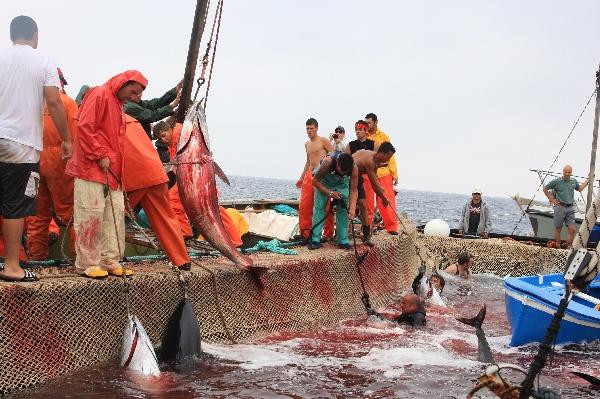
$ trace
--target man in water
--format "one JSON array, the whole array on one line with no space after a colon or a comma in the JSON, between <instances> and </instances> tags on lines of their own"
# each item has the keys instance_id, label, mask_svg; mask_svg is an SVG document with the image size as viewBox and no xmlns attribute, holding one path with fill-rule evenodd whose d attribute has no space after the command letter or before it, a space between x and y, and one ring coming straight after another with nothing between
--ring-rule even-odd
<instances>
[{"instance_id":1,"label":"man in water","mask_svg":"<svg viewBox=\"0 0 600 399\"><path fill-rule=\"evenodd\" d=\"M471 253L467 252L462 252L458 257L457 262L447 267L444 271L450 274L453 274L459 276L468 276L472 275L471 267L474 261L474 257Z\"/></svg>"},{"instance_id":2,"label":"man in water","mask_svg":"<svg viewBox=\"0 0 600 399\"><path fill-rule=\"evenodd\" d=\"M414 327L421 327L426 325L426 312L424 307L421 303L419 296L413 293L414 294L408 294L403 297L400 303L400 307L402 312L398 317L392 320L399 324Z\"/></svg>"},{"instance_id":3,"label":"man in water","mask_svg":"<svg viewBox=\"0 0 600 399\"><path fill-rule=\"evenodd\" d=\"M398 174L395 159L392 155L390 160L378 169L377 174L381 186L389 195L389 202L392 206L387 209L382 200L379 196L378 199L379 211L383 220L385 228L389 234L396 235L398 234L396 211L396 205L393 187L398 184ZM378 127L378 121L377 116L373 113L368 113L365 118L369 128L367 137L380 145L385 142L390 142L389 137L382 131Z\"/></svg>"},{"instance_id":4,"label":"man in water","mask_svg":"<svg viewBox=\"0 0 600 399\"><path fill-rule=\"evenodd\" d=\"M333 150L331 143L327 138L318 135L318 124L317 120L313 118L309 118L306 122L306 130L309 140L305 143L306 161L302 174L296 183L296 187L301 188L301 193L299 205L299 227L301 238L309 238L309 232L313 223L313 214L315 191L312 184L313 172L319 165L320 161ZM324 233L324 237L328 239L332 238L334 234L333 221L333 217L328 217L325 223Z\"/></svg>"},{"instance_id":5,"label":"man in water","mask_svg":"<svg viewBox=\"0 0 600 399\"><path fill-rule=\"evenodd\" d=\"M421 300L424 301L432 297L433 293L433 288L435 288L438 292L441 295L445 286L445 281L444 277L434 272L430 277L425 279L426 287L425 292L421 289L422 285L422 280L425 274L426 270L424 266L419 268L419 273L414 279L412 284L412 288L414 293L420 296Z\"/></svg>"},{"instance_id":6,"label":"man in water","mask_svg":"<svg viewBox=\"0 0 600 399\"><path fill-rule=\"evenodd\" d=\"M368 213L365 190L363 185L365 174L368 178L370 185L379 198L383 208L390 206L390 201L387 199L385 191L380 185L380 181L377 176L377 170L382 165L387 164L395 152L393 145L389 142L384 142L378 147L377 152L366 150L356 151L352 156L355 162L359 172L358 191L358 203L363 233L363 240L365 244L370 246L374 245L370 241L371 233L370 219L368 217Z\"/></svg>"},{"instance_id":7,"label":"man in water","mask_svg":"<svg viewBox=\"0 0 600 399\"><path fill-rule=\"evenodd\" d=\"M359 173L352 156L343 152L333 151L324 158L314 174L311 184L315 187L313 217L312 236L308 248L312 250L321 248L320 239L323 222L327 215L327 206L330 200L336 201L336 220L337 226L336 233L337 243L340 248L350 250L355 248L349 243L348 234L349 220L354 219L357 197L357 188Z\"/></svg>"},{"instance_id":8,"label":"man in water","mask_svg":"<svg viewBox=\"0 0 600 399\"><path fill-rule=\"evenodd\" d=\"M54 60L37 50L38 42L38 28L36 22L28 16L18 16L10 22L10 36L13 46L0 52L0 185L0 213L3 217L2 230L5 243L5 265L0 277L4 281L30 282L39 280L34 272L20 268L19 257L25 217L35 215L36 211L40 153L43 149L43 124L44 100L62 141L61 148L61 161L66 161L72 156L73 150L65 109L59 93L61 87L57 69Z\"/></svg>"},{"instance_id":9,"label":"man in water","mask_svg":"<svg viewBox=\"0 0 600 399\"><path fill-rule=\"evenodd\" d=\"M574 216L575 212L573 206L575 189L579 192L583 191L590 181L587 178L584 183L579 184L577 180L571 177L572 169L571 165L566 165L563 169L563 176L559 178L554 179L543 188L544 193L548 199L554 206L554 217L555 237L556 243L560 245L561 241L561 232L563 223L568 227L568 233L565 246L570 247L573 241L576 230ZM548 190L554 189L553 197Z\"/></svg>"},{"instance_id":10,"label":"man in water","mask_svg":"<svg viewBox=\"0 0 600 399\"><path fill-rule=\"evenodd\" d=\"M344 151L352 155L358 151L362 150L377 151L379 147L379 143L376 143L367 137L368 126L365 120L360 120L355 123L355 132L357 139L349 142ZM368 215L365 220L365 226L369 226L369 232L371 232L370 226L373 220L375 209L374 193L373 188L369 180L365 180L363 175L362 183L365 194L365 200L361 199L359 194L358 206L360 210L362 205L361 202L365 202ZM364 221L361 217L361 223Z\"/></svg>"},{"instance_id":11,"label":"man in water","mask_svg":"<svg viewBox=\"0 0 600 399\"><path fill-rule=\"evenodd\" d=\"M466 230L468 235L475 236L483 236L484 238L488 238L488 234L492 227L491 212L486 202L482 200L482 190L476 187L472 192L472 199L470 200L463 206L462 213L459 225L459 234L463 235Z\"/></svg>"}]
</instances>

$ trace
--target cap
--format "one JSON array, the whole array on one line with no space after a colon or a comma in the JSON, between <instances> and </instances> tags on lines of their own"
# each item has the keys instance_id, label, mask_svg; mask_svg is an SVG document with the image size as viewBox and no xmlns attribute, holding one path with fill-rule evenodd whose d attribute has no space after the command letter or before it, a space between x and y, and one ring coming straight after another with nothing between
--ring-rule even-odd
<instances>
[{"instance_id":1,"label":"cap","mask_svg":"<svg viewBox=\"0 0 600 399\"><path fill-rule=\"evenodd\" d=\"M472 194L482 194L482 193L481 189L477 188L475 188L472 190Z\"/></svg>"},{"instance_id":2,"label":"cap","mask_svg":"<svg viewBox=\"0 0 600 399\"><path fill-rule=\"evenodd\" d=\"M345 133L345 129L341 126L337 126L334 131L336 132L341 131L343 133Z\"/></svg>"}]
</instances>

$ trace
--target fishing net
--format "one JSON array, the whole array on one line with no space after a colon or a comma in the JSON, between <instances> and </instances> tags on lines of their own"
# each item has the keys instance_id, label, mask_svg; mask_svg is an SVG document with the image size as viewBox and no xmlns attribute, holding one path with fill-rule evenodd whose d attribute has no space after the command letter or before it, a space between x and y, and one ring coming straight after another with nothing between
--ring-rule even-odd
<instances>
[{"instance_id":1,"label":"fishing net","mask_svg":"<svg viewBox=\"0 0 600 399\"><path fill-rule=\"evenodd\" d=\"M269 267L270 271L263 277L264 291L260 291L250 274L240 270L223 257L207 258L195 261L190 272L183 273L189 280L188 295L198 316L203 341L213 343L248 342L275 332L299 330L334 324L340 321L366 315L361 299L363 292L358 276L354 251L341 250L331 244L311 252L305 247L297 247L298 255L283 255L271 253L255 253L251 255L256 265ZM30 386L71 370L118 356L126 317L123 278L113 277L98 281L75 275L72 268L45 267L37 271L41 278L40 282L25 284L0 283L0 393ZM361 269L367 291L374 307L386 306L398 299L403 289L410 286L419 264L414 247L416 230L411 223L405 222L406 230L398 236L383 234L374 237L376 247L370 248ZM131 312L138 316L155 346L160 343L167 320L183 297L178 278L167 262L155 260L151 262L126 264L135 271L129 280ZM363 254L367 247L359 245L359 254Z\"/></svg>"},{"instance_id":2,"label":"fishing net","mask_svg":"<svg viewBox=\"0 0 600 399\"><path fill-rule=\"evenodd\" d=\"M569 251L560 249L555 249L525 244L513 240L495 239L461 239L437 237L423 234L417 234L417 244L422 248L421 253L427 264L427 269L431 271L443 269L456 262L459 254L463 252L468 252L475 256L472 267L473 273L490 273L503 277L509 274L514 277L529 275L556 273L563 273Z\"/></svg>"},{"instance_id":3,"label":"fishing net","mask_svg":"<svg viewBox=\"0 0 600 399\"><path fill-rule=\"evenodd\" d=\"M198 316L203 341L213 343L248 342L275 332L300 330L333 324L366 315L361 299L363 293L357 271L355 253L325 244L320 250L310 251L305 247L295 247L299 255L286 255L259 252L251 255L256 265L269 267L270 271L263 277L264 291L260 291L250 274L240 270L223 257L205 258L195 261L190 272L183 273L189 280L188 295ZM0 393L27 387L80 367L86 366L118 356L126 317L123 278L113 277L98 282L74 274L70 267L45 267L37 271L42 278L39 282L26 284L0 283ZM374 248L359 246L359 255L369 251L361 268L366 290L374 308L384 307L399 299L402 291L410 286L421 263L414 248L416 243L429 271L442 269L454 262L460 252L467 251L475 256L474 273L493 273L500 276L563 272L568 251L538 247L496 239L467 240L418 235L413 224L404 219L403 229L397 237L382 233L373 235ZM131 311L140 319L153 343L160 344L167 320L183 297L178 279L166 261L154 260L126 264L135 271L129 280Z\"/></svg>"}]
</instances>

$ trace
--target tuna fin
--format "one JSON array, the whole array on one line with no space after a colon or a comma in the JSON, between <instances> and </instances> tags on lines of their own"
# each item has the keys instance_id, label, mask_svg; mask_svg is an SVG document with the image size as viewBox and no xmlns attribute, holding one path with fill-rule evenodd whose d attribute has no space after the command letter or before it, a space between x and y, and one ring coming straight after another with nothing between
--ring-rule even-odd
<instances>
[{"instance_id":1,"label":"tuna fin","mask_svg":"<svg viewBox=\"0 0 600 399\"><path fill-rule=\"evenodd\" d=\"M215 173L220 179L228 185L230 185L230 183L227 177L223 171L215 161L213 161L213 165Z\"/></svg>"},{"instance_id":2,"label":"tuna fin","mask_svg":"<svg viewBox=\"0 0 600 399\"><path fill-rule=\"evenodd\" d=\"M478 340L478 360L484 363L496 363L492 353L488 342L485 333L481 327L485 318L486 312L486 306L485 301L478 314L472 318L466 318L455 316L457 320L465 324L475 327Z\"/></svg>"},{"instance_id":3,"label":"tuna fin","mask_svg":"<svg viewBox=\"0 0 600 399\"><path fill-rule=\"evenodd\" d=\"M457 316L455 316L456 319L461 322L476 328L481 328L482 325L485 318L486 312L486 306L485 301L483 305L483 306L479 312L476 317L470 318L465 318Z\"/></svg>"},{"instance_id":4,"label":"tuna fin","mask_svg":"<svg viewBox=\"0 0 600 399\"><path fill-rule=\"evenodd\" d=\"M600 386L600 379L597 378L588 374L581 372L579 372L575 371L571 373L587 381L591 384L595 386Z\"/></svg>"},{"instance_id":5,"label":"tuna fin","mask_svg":"<svg viewBox=\"0 0 600 399\"><path fill-rule=\"evenodd\" d=\"M248 271L260 290L264 292L264 286L261 279L261 276L266 273L269 269L265 267L255 266L249 266L242 269Z\"/></svg>"}]
</instances>

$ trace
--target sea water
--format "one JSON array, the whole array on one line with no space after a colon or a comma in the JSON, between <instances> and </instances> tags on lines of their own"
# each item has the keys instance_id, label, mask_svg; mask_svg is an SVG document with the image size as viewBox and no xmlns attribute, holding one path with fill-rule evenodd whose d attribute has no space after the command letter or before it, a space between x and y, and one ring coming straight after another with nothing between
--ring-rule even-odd
<instances>
[{"instance_id":1,"label":"sea water","mask_svg":"<svg viewBox=\"0 0 600 399\"><path fill-rule=\"evenodd\" d=\"M504 308L503 280L494 275L476 275L468 279L447 275L444 293L448 300L448 308L427 305L427 325L420 329L412 329L366 316L313 330L277 333L252 343L234 345L224 344L202 344L203 356L192 367L176 368L162 363L160 377L145 377L118 367L118 358L56 378L45 384L8 395L9 398L315 398L464 398L484 372L486 366L477 361L477 340L474 329L456 321L454 315L473 318L486 300L488 312L483 326L496 361L529 366L537 352L537 344L514 348L509 346L511 332ZM600 358L600 345L593 343L586 345L556 345L553 359L542 373L541 384L556 389L565 398L591 398L600 393L569 371L580 371L597 376L597 365ZM398 210L407 212L411 220L422 223L434 218L447 219L452 227L457 227L461 207L470 196L414 191L401 191L398 197ZM297 198L299 192L291 181L232 176L232 188L221 187L221 198ZM485 198L492 207L494 231L510 233L520 216L517 205L505 198ZM378 311L390 317L398 315L400 311L398 303ZM495 398L488 390L482 390L474 397ZM525 376L512 373L510 380L520 384ZM528 226L520 226L519 234L527 233Z\"/></svg>"},{"instance_id":2,"label":"sea water","mask_svg":"<svg viewBox=\"0 0 600 399\"><path fill-rule=\"evenodd\" d=\"M419 225L423 225L433 219L444 219L452 228L458 229L463 206L471 199L471 195L441 193L437 192L406 190L400 188L400 192L396 196L396 207L398 214L406 212L409 219ZM243 199L298 199L301 191L295 187L295 182L288 180L272 179L236 176L230 176L230 187L219 181L220 199L224 200ZM483 200L487 202L491 210L492 216L492 227L491 232L502 234L527 235L534 232L527 216L523 216L516 202L509 197L488 197L484 195Z\"/></svg>"}]
</instances>

